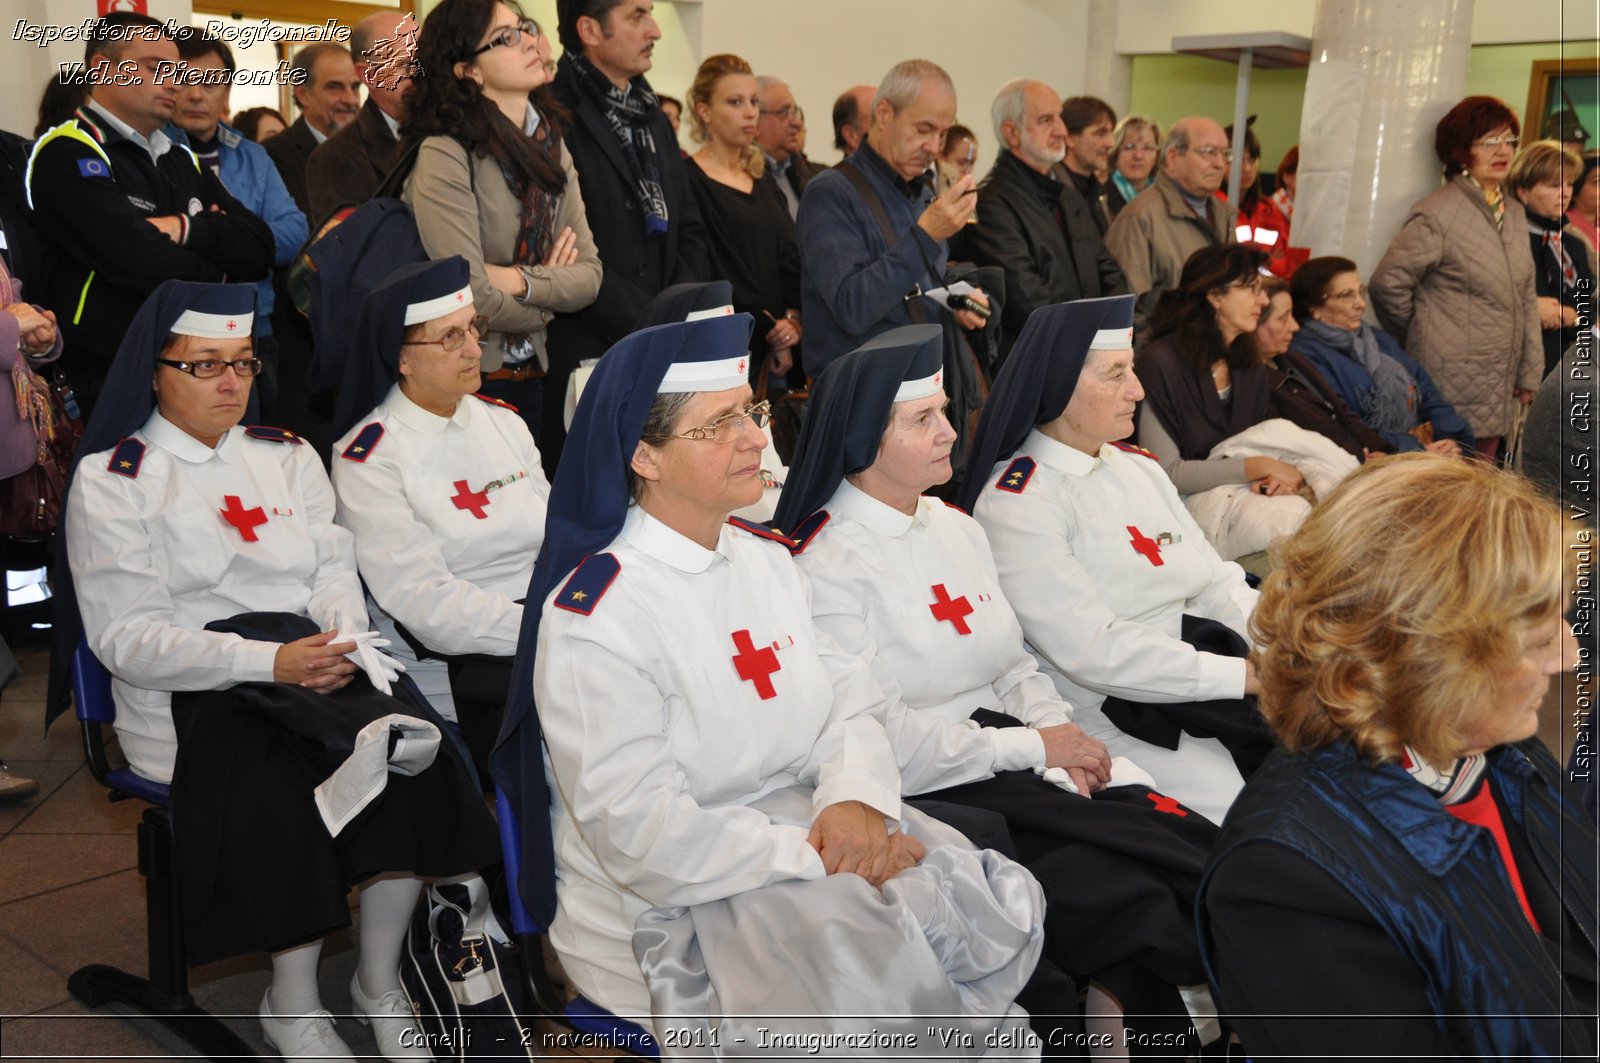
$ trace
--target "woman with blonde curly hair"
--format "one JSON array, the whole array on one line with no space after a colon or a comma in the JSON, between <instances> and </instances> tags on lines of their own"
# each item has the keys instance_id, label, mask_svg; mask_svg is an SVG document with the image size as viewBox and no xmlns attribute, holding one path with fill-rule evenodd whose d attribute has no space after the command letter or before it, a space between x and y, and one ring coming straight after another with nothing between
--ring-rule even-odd
<instances>
[{"instance_id":1,"label":"woman with blonde curly hair","mask_svg":"<svg viewBox=\"0 0 1600 1063\"><path fill-rule=\"evenodd\" d=\"M751 314L758 324L752 339L750 378L756 384L764 373L781 379L795 364L793 349L800 340L800 267L795 227L782 192L766 169L762 149L755 139L760 114L756 80L748 63L737 55L721 54L708 57L699 68L687 99L691 138L703 146L691 156L686 171L706 228L717 275L732 282L734 311Z\"/></svg>"},{"instance_id":2,"label":"woman with blonde curly hair","mask_svg":"<svg viewBox=\"0 0 1600 1063\"><path fill-rule=\"evenodd\" d=\"M1595 1057L1596 834L1561 770L1535 735L1549 677L1573 660L1573 632L1563 617L1561 514L1520 477L1427 453L1375 460L1349 477L1281 547L1252 619L1263 712L1284 746L1250 781L1234 806L1202 883L1198 907L1203 954L1221 1006L1253 1059L1350 1053L1432 1058Z\"/></svg>"}]
</instances>

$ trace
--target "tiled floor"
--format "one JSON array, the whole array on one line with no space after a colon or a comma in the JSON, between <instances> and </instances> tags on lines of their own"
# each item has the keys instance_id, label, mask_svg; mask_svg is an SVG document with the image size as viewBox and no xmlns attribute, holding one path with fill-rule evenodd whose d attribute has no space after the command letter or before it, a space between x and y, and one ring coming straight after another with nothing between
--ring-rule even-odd
<instances>
[{"instance_id":1,"label":"tiled floor","mask_svg":"<svg viewBox=\"0 0 1600 1063\"><path fill-rule=\"evenodd\" d=\"M16 771L40 780L41 792L26 803L0 804L0 1058L166 1060L184 1056L187 1049L154 1023L110 1006L91 1012L69 995L67 974L87 963L110 963L142 974L146 971L143 885L136 870L135 829L143 805L135 800L112 803L84 765L74 720L62 718L47 736L42 730L47 655L41 647L18 647L23 674L0 698L0 753ZM193 993L200 1005L225 1020L265 1055L254 1013L269 981L265 957L247 957L200 968L190 974ZM348 1009L348 983L355 964L350 934L337 935L325 946L321 976L325 1005L336 1014ZM1557 686L1546 703L1541 734L1551 747L1564 755L1567 727ZM368 1030L347 1019L338 1028L356 1052L375 1052Z\"/></svg>"}]
</instances>

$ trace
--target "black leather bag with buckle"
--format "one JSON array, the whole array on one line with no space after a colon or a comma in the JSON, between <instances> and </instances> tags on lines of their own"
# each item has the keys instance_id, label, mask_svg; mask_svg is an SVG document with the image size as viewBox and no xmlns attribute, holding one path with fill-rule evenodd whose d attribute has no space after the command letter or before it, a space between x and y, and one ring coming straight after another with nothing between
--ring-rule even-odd
<instances>
[{"instance_id":1,"label":"black leather bag with buckle","mask_svg":"<svg viewBox=\"0 0 1600 1063\"><path fill-rule=\"evenodd\" d=\"M481 878L467 883L432 884L425 890L414 913L401 962L401 982L426 1038L425 1045L438 1061L490 1058L531 1060L545 1057L536 1052L537 1037L532 1030L536 1010L527 992L522 961L515 947L491 934L489 890Z\"/></svg>"}]
</instances>

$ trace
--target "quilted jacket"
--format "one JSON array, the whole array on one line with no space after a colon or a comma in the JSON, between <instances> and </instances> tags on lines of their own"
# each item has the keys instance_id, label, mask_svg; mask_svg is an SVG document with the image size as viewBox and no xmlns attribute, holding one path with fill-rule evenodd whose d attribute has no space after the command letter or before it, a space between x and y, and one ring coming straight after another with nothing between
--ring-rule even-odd
<instances>
[{"instance_id":1,"label":"quilted jacket","mask_svg":"<svg viewBox=\"0 0 1600 1063\"><path fill-rule=\"evenodd\" d=\"M1535 294L1535 275L1523 207L1508 196L1502 228L1497 229L1481 191L1458 174L1441 189L1417 203L1370 278L1371 299L1383 327L1430 373L1445 398L1466 418L1477 438L1504 436L1511 428L1515 388L1538 389L1544 358Z\"/></svg>"}]
</instances>

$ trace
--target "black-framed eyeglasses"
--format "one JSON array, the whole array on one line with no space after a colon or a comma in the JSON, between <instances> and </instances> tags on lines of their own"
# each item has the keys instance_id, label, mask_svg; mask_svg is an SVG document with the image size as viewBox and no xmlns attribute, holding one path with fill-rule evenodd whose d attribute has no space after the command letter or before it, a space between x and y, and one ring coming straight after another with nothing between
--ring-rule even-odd
<instances>
[{"instance_id":1,"label":"black-framed eyeglasses","mask_svg":"<svg viewBox=\"0 0 1600 1063\"><path fill-rule=\"evenodd\" d=\"M436 340L414 341L404 341L400 346L438 345L448 352L460 350L466 341L468 329L477 337L481 338L488 331L488 320L486 316L480 315L474 317L466 328L455 326L448 329Z\"/></svg>"},{"instance_id":2,"label":"black-framed eyeglasses","mask_svg":"<svg viewBox=\"0 0 1600 1063\"><path fill-rule=\"evenodd\" d=\"M473 57L478 56L497 47L513 47L518 45L524 33L535 39L541 35L542 31L535 19L523 18L514 26L503 27L494 34L487 43L471 52Z\"/></svg>"},{"instance_id":3,"label":"black-framed eyeglasses","mask_svg":"<svg viewBox=\"0 0 1600 1063\"><path fill-rule=\"evenodd\" d=\"M758 429L764 429L771 419L771 402L763 401L745 406L742 410L728 413L704 426L675 434L671 437L693 441L708 441L719 444L733 442L742 432L747 420L753 422Z\"/></svg>"},{"instance_id":4,"label":"black-framed eyeglasses","mask_svg":"<svg viewBox=\"0 0 1600 1063\"><path fill-rule=\"evenodd\" d=\"M226 369L231 368L240 379L248 379L260 374L265 366L263 360L256 358L249 358L230 361L214 360L184 361L157 358L157 363L189 374L199 379L214 379L221 376Z\"/></svg>"}]
</instances>

